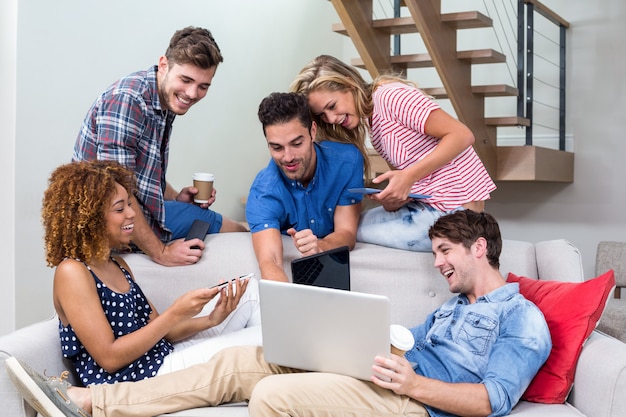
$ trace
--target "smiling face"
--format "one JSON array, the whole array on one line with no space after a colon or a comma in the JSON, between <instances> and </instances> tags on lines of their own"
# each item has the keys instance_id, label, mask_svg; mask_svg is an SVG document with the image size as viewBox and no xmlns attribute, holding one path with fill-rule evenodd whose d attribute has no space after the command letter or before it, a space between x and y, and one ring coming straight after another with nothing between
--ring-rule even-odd
<instances>
[{"instance_id":1,"label":"smiling face","mask_svg":"<svg viewBox=\"0 0 626 417\"><path fill-rule=\"evenodd\" d=\"M204 69L191 64L174 64L170 65L166 57L162 56L159 61L158 68L158 84L159 98L163 107L171 111L177 115L184 115L190 107L206 96L217 68L216 66Z\"/></svg>"},{"instance_id":2,"label":"smiling face","mask_svg":"<svg viewBox=\"0 0 626 417\"><path fill-rule=\"evenodd\" d=\"M338 91L334 91L320 89L309 92L308 96L308 102L312 112L315 116L320 118L324 122L330 124L337 124L347 129L354 129L358 127L360 119L356 111L354 98L350 90Z\"/></svg>"},{"instance_id":3,"label":"smiling face","mask_svg":"<svg viewBox=\"0 0 626 417\"><path fill-rule=\"evenodd\" d=\"M105 213L105 219L107 234L111 248L115 248L129 244L131 240L134 224L135 212L131 206L131 201L128 193L122 185L116 183L115 191L110 199L110 203Z\"/></svg>"},{"instance_id":4,"label":"smiling face","mask_svg":"<svg viewBox=\"0 0 626 417\"><path fill-rule=\"evenodd\" d=\"M460 293L469 294L473 292L474 288L474 284L473 277L475 276L474 257L471 252L472 248L468 249L462 243L454 243L447 239L437 237L433 237L432 242L433 253L435 257L434 265L446 279L449 286L449 290L453 293Z\"/></svg>"},{"instance_id":5,"label":"smiling face","mask_svg":"<svg viewBox=\"0 0 626 417\"><path fill-rule=\"evenodd\" d=\"M316 155L314 147L314 140L316 128L316 124L313 124L310 131L300 123L299 119L295 118L288 122L266 126L265 130L265 134L271 156L276 164L288 178L298 181L306 187L313 177L316 167Z\"/></svg>"}]
</instances>

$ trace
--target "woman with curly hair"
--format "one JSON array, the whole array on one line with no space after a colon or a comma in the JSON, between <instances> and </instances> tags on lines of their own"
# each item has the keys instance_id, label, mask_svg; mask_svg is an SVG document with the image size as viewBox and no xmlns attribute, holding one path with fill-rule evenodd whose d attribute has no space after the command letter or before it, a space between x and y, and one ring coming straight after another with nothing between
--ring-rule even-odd
<instances>
[{"instance_id":1,"label":"woman with curly hair","mask_svg":"<svg viewBox=\"0 0 626 417\"><path fill-rule=\"evenodd\" d=\"M309 62L300 72L291 85L291 90L306 95L318 128L317 137L321 140L331 140L355 144L368 162L365 142L367 134L376 151L393 169L373 179L374 183L389 182L380 193L367 196L382 205L362 213L357 233L357 241L416 251L431 251L431 243L428 234L429 227L442 215L466 208L481 212L484 208L484 203L496 187L473 148L474 136L465 125L448 114L411 82L398 76L388 74L380 76L371 83L367 83L356 69L331 56L321 55ZM423 194L431 197L423 199L411 199L408 194Z\"/></svg>"},{"instance_id":2,"label":"woman with curly hair","mask_svg":"<svg viewBox=\"0 0 626 417\"><path fill-rule=\"evenodd\" d=\"M112 254L114 250L128 246L132 237L135 215L130 198L135 188L134 174L114 161L71 162L59 167L52 173L43 199L42 218L45 234L46 259L48 266L55 267L53 291L54 306L58 315L62 354L73 362L79 377L84 385L139 380L176 369L185 361L184 355L197 355L198 349L182 349L173 354L174 342L185 341L181 346L203 347L200 343L208 337L243 329L257 310L257 289L246 280L237 280L234 284L219 288L202 288L185 293L160 315L137 284L126 262L120 257ZM206 358L188 358L187 363L207 360Z\"/></svg>"}]
</instances>

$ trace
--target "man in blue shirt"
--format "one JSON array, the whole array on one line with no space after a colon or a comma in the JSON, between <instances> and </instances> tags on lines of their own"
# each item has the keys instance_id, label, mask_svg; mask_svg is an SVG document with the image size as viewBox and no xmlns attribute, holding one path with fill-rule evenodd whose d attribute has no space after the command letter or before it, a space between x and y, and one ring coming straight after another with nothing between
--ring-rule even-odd
<instances>
[{"instance_id":1,"label":"man in blue shirt","mask_svg":"<svg viewBox=\"0 0 626 417\"><path fill-rule=\"evenodd\" d=\"M434 257L434 265L447 281L451 292L459 294L428 316L424 323L412 329L416 343L404 356L376 357L371 382L329 373L306 372L270 364L264 361L262 347L233 347L222 350L206 363L167 375L150 378L140 382L92 385L89 389L72 387L66 393L74 402L61 401L59 393L51 388L60 384L53 378L46 380L23 365L17 366L16 375L23 375L23 388L34 381L39 388L22 389L26 399L45 396L57 402L51 410L78 416L77 406L97 417L115 412L119 415L147 416L177 411L186 408L217 405L226 402L249 401L250 416L307 415L346 415L357 416L396 415L441 417L466 415L501 416L509 414L549 355L552 345L548 327L541 311L521 295L517 283L507 283L498 270L502 242L498 224L490 214L461 210L439 218L429 231Z\"/></svg>"},{"instance_id":2,"label":"man in blue shirt","mask_svg":"<svg viewBox=\"0 0 626 417\"><path fill-rule=\"evenodd\" d=\"M258 114L272 159L253 181L246 205L246 216L262 278L283 281L288 280L283 268L283 251L281 234L289 234L300 253L305 256L346 245L352 249L355 244L362 196L348 192L348 189L363 187L363 157L354 145L325 141L315 143L316 129L305 97L295 93L273 93L261 101Z\"/></svg>"}]
</instances>

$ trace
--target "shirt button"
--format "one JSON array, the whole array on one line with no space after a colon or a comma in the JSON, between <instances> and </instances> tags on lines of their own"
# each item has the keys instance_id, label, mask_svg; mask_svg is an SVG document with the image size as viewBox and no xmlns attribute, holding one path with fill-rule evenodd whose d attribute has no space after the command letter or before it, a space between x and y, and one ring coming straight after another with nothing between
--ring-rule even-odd
<instances>
[{"instance_id":1,"label":"shirt button","mask_svg":"<svg viewBox=\"0 0 626 417\"><path fill-rule=\"evenodd\" d=\"M314 224L312 223L315 223L315 221L316 220L312 219L311 218L310 223Z\"/></svg>"},{"instance_id":2,"label":"shirt button","mask_svg":"<svg viewBox=\"0 0 626 417\"><path fill-rule=\"evenodd\" d=\"M429 298L430 296L431 298L436 296L436 293L434 291L430 291L428 294Z\"/></svg>"},{"instance_id":3,"label":"shirt button","mask_svg":"<svg viewBox=\"0 0 626 417\"><path fill-rule=\"evenodd\" d=\"M268 224L264 224L264 228L268 228L270 226Z\"/></svg>"}]
</instances>

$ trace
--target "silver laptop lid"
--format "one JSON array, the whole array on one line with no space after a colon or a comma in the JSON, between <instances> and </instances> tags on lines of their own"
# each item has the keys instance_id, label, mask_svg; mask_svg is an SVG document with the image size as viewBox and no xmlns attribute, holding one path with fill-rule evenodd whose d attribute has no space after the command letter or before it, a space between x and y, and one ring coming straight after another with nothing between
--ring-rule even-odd
<instances>
[{"instance_id":1,"label":"silver laptop lid","mask_svg":"<svg viewBox=\"0 0 626 417\"><path fill-rule=\"evenodd\" d=\"M259 283L263 346L265 359L270 363L311 371L338 373L364 380L370 380L375 355L389 356L390 300L383 296L311 286L271 281L262 279Z\"/></svg>"}]
</instances>

